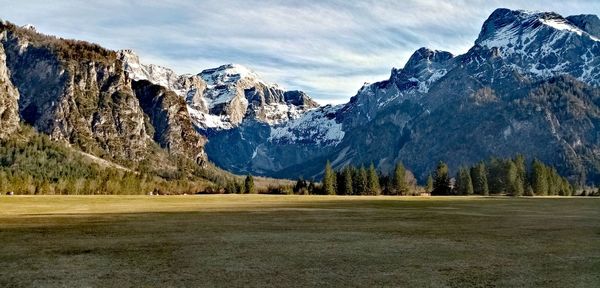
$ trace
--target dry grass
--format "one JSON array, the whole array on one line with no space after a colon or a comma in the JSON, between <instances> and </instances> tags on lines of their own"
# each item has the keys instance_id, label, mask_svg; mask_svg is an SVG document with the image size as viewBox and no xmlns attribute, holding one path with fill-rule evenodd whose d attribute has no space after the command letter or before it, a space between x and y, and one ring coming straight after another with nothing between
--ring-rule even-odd
<instances>
[{"instance_id":1,"label":"dry grass","mask_svg":"<svg viewBox=\"0 0 600 288\"><path fill-rule=\"evenodd\" d=\"M0 197L0 287L232 287L240 286L263 287L341 286L348 287L383 286L442 287L599 287L600 280L600 199L557 199L547 198L525 199L497 198L425 198L235 195L213 195L209 196L164 196Z\"/></svg>"}]
</instances>

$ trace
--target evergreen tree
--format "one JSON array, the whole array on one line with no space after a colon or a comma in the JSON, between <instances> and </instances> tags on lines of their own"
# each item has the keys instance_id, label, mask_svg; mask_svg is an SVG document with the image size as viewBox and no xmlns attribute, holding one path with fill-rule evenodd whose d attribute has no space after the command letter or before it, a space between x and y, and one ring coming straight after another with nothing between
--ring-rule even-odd
<instances>
[{"instance_id":1,"label":"evergreen tree","mask_svg":"<svg viewBox=\"0 0 600 288\"><path fill-rule=\"evenodd\" d=\"M520 187L516 187L517 194L520 196L525 194L525 192L527 184L527 170L524 156L520 154L519 154L515 157L514 162L515 163L517 170L517 184L518 184L522 185Z\"/></svg>"},{"instance_id":2,"label":"evergreen tree","mask_svg":"<svg viewBox=\"0 0 600 288\"><path fill-rule=\"evenodd\" d=\"M440 161L437 166L434 175L434 179L432 195L450 195L451 193L450 181L448 167L444 162Z\"/></svg>"},{"instance_id":3,"label":"evergreen tree","mask_svg":"<svg viewBox=\"0 0 600 288\"><path fill-rule=\"evenodd\" d=\"M456 181L456 183L458 195L472 195L474 192L472 181L469 171L467 168L460 168L457 174Z\"/></svg>"},{"instance_id":4,"label":"evergreen tree","mask_svg":"<svg viewBox=\"0 0 600 288\"><path fill-rule=\"evenodd\" d=\"M372 195L379 195L381 194L381 190L379 181L379 177L373 163L371 163L368 173L368 186L369 194Z\"/></svg>"},{"instance_id":5,"label":"evergreen tree","mask_svg":"<svg viewBox=\"0 0 600 288\"><path fill-rule=\"evenodd\" d=\"M489 162L488 179L489 186L488 184L490 194L500 194L506 192L506 167L505 162L501 160L496 158L492 158Z\"/></svg>"},{"instance_id":6,"label":"evergreen tree","mask_svg":"<svg viewBox=\"0 0 600 288\"><path fill-rule=\"evenodd\" d=\"M244 184L245 189L245 193L252 194L256 193L254 185L254 181L253 176L249 174L245 179Z\"/></svg>"},{"instance_id":7,"label":"evergreen tree","mask_svg":"<svg viewBox=\"0 0 600 288\"><path fill-rule=\"evenodd\" d=\"M353 195L353 178L352 180L353 173L352 169L349 165L343 170L342 175L343 181L341 181L342 186L339 187L339 193L342 195Z\"/></svg>"},{"instance_id":8,"label":"evergreen tree","mask_svg":"<svg viewBox=\"0 0 600 288\"><path fill-rule=\"evenodd\" d=\"M393 187L396 192L396 195L407 195L409 191L409 188L407 183L406 182L406 171L404 165L400 162L396 164L394 171L393 183Z\"/></svg>"},{"instance_id":9,"label":"evergreen tree","mask_svg":"<svg viewBox=\"0 0 600 288\"><path fill-rule=\"evenodd\" d=\"M531 180L531 184L533 191L534 195L538 196L543 195L548 195L548 190L547 173L545 165L535 158L532 163Z\"/></svg>"},{"instance_id":10,"label":"evergreen tree","mask_svg":"<svg viewBox=\"0 0 600 288\"><path fill-rule=\"evenodd\" d=\"M471 175L473 186L474 194L483 195L487 196L489 193L488 183L487 176L487 171L486 166L484 162L480 162L471 168Z\"/></svg>"},{"instance_id":11,"label":"evergreen tree","mask_svg":"<svg viewBox=\"0 0 600 288\"><path fill-rule=\"evenodd\" d=\"M553 196L558 195L559 190L561 185L560 182L561 180L559 175L555 168L551 167L546 167L548 188L548 195Z\"/></svg>"},{"instance_id":12,"label":"evergreen tree","mask_svg":"<svg viewBox=\"0 0 600 288\"><path fill-rule=\"evenodd\" d=\"M329 161L327 161L325 168L323 180L323 189L325 194L328 195L336 195L336 189L335 185L336 185L335 173L333 170Z\"/></svg>"},{"instance_id":13,"label":"evergreen tree","mask_svg":"<svg viewBox=\"0 0 600 288\"><path fill-rule=\"evenodd\" d=\"M506 173L505 175L506 191L509 195L518 196L522 196L524 192L523 189L523 182L522 184L519 174L518 176L518 171L517 167L513 161L509 160L506 163Z\"/></svg>"},{"instance_id":14,"label":"evergreen tree","mask_svg":"<svg viewBox=\"0 0 600 288\"><path fill-rule=\"evenodd\" d=\"M355 171L355 175L353 175L353 191L355 195L367 195L368 191L367 192L368 180L368 174L364 166L363 166L356 170Z\"/></svg>"}]
</instances>

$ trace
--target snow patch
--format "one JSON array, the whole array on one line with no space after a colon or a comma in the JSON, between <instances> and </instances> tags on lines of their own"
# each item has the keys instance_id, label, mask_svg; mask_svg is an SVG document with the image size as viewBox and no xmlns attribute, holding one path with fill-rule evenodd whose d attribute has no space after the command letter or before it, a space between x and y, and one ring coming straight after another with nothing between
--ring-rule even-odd
<instances>
[{"instance_id":1,"label":"snow patch","mask_svg":"<svg viewBox=\"0 0 600 288\"><path fill-rule=\"evenodd\" d=\"M267 139L271 142L298 143L314 143L319 145L334 146L340 143L344 137L345 133L342 128L342 124L336 121L335 114L338 110L342 108L342 105L332 106L328 105L305 113L300 117L278 126L271 127L270 137Z\"/></svg>"}]
</instances>

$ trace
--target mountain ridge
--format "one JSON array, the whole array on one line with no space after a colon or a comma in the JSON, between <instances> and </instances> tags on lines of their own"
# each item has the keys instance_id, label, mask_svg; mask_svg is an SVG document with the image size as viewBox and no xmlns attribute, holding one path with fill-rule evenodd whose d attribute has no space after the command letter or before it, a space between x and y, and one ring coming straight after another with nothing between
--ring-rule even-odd
<instances>
[{"instance_id":1,"label":"mountain ridge","mask_svg":"<svg viewBox=\"0 0 600 288\"><path fill-rule=\"evenodd\" d=\"M553 12L532 12L500 8L494 11L484 23L474 44L466 53L459 55L424 47L416 50L402 68L392 68L388 79L365 85L345 104L320 106L302 91L287 91L266 82L248 68L231 64L204 70L195 75L178 75L171 69L141 62L131 50L112 52L93 45L80 48L93 64L74 61L70 51L53 47L50 52L64 58L80 75L82 87L95 87L94 81L112 81L112 97L120 101L107 103L112 111L124 109L134 122L111 123L105 132L99 124L92 125L92 132L77 132L100 142L100 150L120 150L95 133L125 135L111 138L129 137L133 142L120 157L138 159L135 151L150 139L166 149L200 155L221 167L236 173L251 173L265 176L319 178L325 162L329 160L335 168L374 163L378 169L387 174L398 161L403 161L422 181L440 159L455 167L468 165L491 156L508 157L521 153L554 165L574 182L582 183L600 180L600 140L595 136L600 129L598 86L600 82L600 42L596 36L600 28L600 21L595 15L577 15L565 17ZM11 80L17 79L19 113L24 120L58 139L75 142L65 136L65 130L72 131L70 119L61 127L48 120L55 116L64 122L69 114L38 115L51 101L39 102L47 97L31 98L31 84L20 75L27 72L14 59L27 59L21 51L29 45L10 42L11 37L4 31L3 49L9 48L6 64ZM65 76L55 69L48 85L63 85ZM55 58L45 59L42 52L33 53L31 57L42 57L48 67L55 67ZM24 29L18 33L31 34L34 42L45 43L50 40L36 38L34 30ZM14 111L14 106L7 102L3 111ZM111 127L128 126L133 127L112 132ZM77 85L69 84L66 89L77 91ZM81 109L86 105L66 106ZM113 75L105 79L96 75ZM120 119L103 117L98 120Z\"/></svg>"}]
</instances>

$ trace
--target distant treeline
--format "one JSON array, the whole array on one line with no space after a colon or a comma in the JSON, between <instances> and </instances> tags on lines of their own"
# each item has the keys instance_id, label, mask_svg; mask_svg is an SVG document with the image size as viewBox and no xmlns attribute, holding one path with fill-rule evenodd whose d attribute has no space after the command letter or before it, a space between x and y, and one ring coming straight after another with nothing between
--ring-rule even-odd
<instances>
[{"instance_id":1,"label":"distant treeline","mask_svg":"<svg viewBox=\"0 0 600 288\"><path fill-rule=\"evenodd\" d=\"M469 167L461 167L453 178L450 174L448 165L441 161L428 177L425 185L419 186L412 174L406 169L402 163L397 163L394 170L388 175L381 173L371 164L368 168L349 165L336 172L328 161L325 166L323 179L321 185L299 179L294 188L287 190L288 194L363 195L419 195L423 194L440 195L498 195L521 196L570 196L574 195L591 196L600 196L600 191L587 191L583 188L579 194L565 177L560 176L554 167L547 165L536 159L527 165L524 156L519 155L508 159L492 158L487 161L483 161Z\"/></svg>"},{"instance_id":2,"label":"distant treeline","mask_svg":"<svg viewBox=\"0 0 600 288\"><path fill-rule=\"evenodd\" d=\"M515 196L569 196L574 195L574 188L567 179L559 175L555 168L547 165L536 159L527 167L524 156L518 155L514 158L505 159L493 158L488 161L478 163L470 167L460 167L454 179L450 178L448 167L445 163L440 162L428 181L432 183L431 190L432 195L482 195L499 194Z\"/></svg>"}]
</instances>

